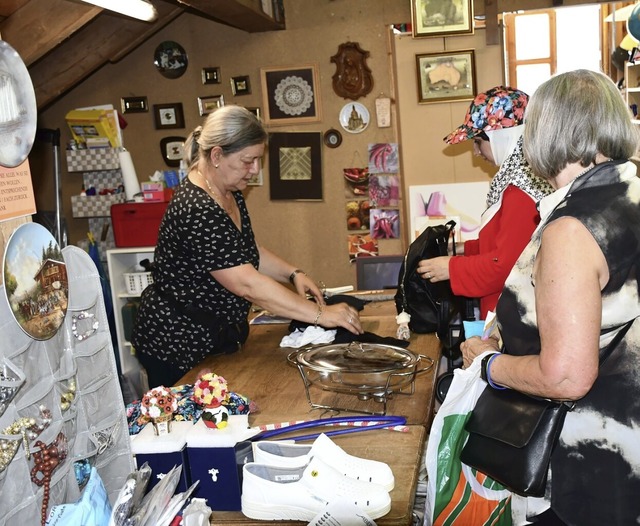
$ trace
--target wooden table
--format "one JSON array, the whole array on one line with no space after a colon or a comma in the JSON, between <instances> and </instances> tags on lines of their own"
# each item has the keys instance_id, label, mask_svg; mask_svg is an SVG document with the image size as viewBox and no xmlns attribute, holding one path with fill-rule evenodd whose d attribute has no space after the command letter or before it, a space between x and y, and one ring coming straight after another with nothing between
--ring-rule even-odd
<instances>
[{"instance_id":1,"label":"wooden table","mask_svg":"<svg viewBox=\"0 0 640 526\"><path fill-rule=\"evenodd\" d=\"M326 417L319 409L312 410L306 395L305 385L298 368L288 363L287 356L295 349L279 347L280 341L288 332L286 324L270 325L252 325L248 340L239 352L229 355L211 356L180 379L179 384L194 383L202 369L206 368L226 378L231 389L248 397L257 403L258 411L250 416L250 425L260 425L298 420L306 420ZM409 349L428 358L422 361L420 368L426 368L430 358L435 361L432 368L416 375L414 385L415 391L412 395L395 394L387 400L387 414L406 416L408 424L430 426L433 414L435 374L440 353L439 341L433 334L415 335L411 337ZM396 311L392 301L368 303L360 315L364 330L384 337L395 337L397 325L395 319ZM309 390L310 397L314 402L348 409L342 413L356 415L363 411L382 411L382 403L371 400L366 403L358 399L356 395L327 392L313 386Z\"/></svg>"},{"instance_id":2,"label":"wooden table","mask_svg":"<svg viewBox=\"0 0 640 526\"><path fill-rule=\"evenodd\" d=\"M391 492L392 508L389 513L375 522L381 526L406 526L411 524L416 485L424 443L433 415L435 379L440 352L439 342L433 334L423 335L413 334L408 349L425 357L420 367L424 369L430 357L434 362L433 367L416 375L412 394L395 394L387 400L386 415L401 415L407 418L408 432L375 430L344 435L334 437L334 441L350 454L385 462L391 467L396 479L395 489ZM335 415L311 408L299 369L287 362L287 355L295 349L280 347L280 340L289 332L286 324L275 325L251 325L250 336L240 352L229 355L211 356L181 379L179 384L194 383L203 367L225 377L231 389L248 397L258 405L258 411L249 415L250 426L271 424L296 420L312 420ZM384 337L395 337L397 325L395 319L396 311L392 301L370 302L361 313L362 324L365 331ZM362 411L381 411L382 404L373 400L361 401L356 395L327 392L313 386L309 390L310 398L316 403L347 408L340 415L362 416ZM259 525L265 522L248 519L241 512L225 512L213 511L211 525Z\"/></svg>"}]
</instances>

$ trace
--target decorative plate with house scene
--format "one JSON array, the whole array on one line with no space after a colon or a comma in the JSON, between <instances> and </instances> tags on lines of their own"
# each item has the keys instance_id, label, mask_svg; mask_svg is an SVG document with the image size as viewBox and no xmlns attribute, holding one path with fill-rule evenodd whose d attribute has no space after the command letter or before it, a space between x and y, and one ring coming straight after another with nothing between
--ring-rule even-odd
<instances>
[{"instance_id":1,"label":"decorative plate with house scene","mask_svg":"<svg viewBox=\"0 0 640 526\"><path fill-rule=\"evenodd\" d=\"M3 273L6 297L14 317L25 333L35 340L48 340L56 334L66 315L68 299L68 280L66 267L61 250L55 238L45 227L36 223L27 223L18 227L9 239L4 256Z\"/></svg>"}]
</instances>

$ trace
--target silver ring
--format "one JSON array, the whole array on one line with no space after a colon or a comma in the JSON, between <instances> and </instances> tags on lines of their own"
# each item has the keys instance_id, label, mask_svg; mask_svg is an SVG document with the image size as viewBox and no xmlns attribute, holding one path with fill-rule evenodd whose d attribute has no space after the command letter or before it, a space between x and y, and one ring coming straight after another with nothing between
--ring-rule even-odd
<instances>
[{"instance_id":1,"label":"silver ring","mask_svg":"<svg viewBox=\"0 0 640 526\"><path fill-rule=\"evenodd\" d=\"M349 317L348 322L350 324L352 324L353 320L353 318L351 317Z\"/></svg>"},{"instance_id":2,"label":"silver ring","mask_svg":"<svg viewBox=\"0 0 640 526\"><path fill-rule=\"evenodd\" d=\"M427 272L426 277L427 275L427 279L431 279L431 273L429 272Z\"/></svg>"}]
</instances>

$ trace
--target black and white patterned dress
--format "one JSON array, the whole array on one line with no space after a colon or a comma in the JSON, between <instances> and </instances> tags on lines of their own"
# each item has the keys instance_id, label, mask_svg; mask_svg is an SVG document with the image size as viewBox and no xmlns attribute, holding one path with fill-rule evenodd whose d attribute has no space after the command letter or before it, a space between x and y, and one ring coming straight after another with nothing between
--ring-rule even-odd
<instances>
[{"instance_id":1,"label":"black and white patterned dress","mask_svg":"<svg viewBox=\"0 0 640 526\"><path fill-rule=\"evenodd\" d=\"M145 289L136 321L132 342L136 352L167 362L167 366L174 367L185 373L209 355L237 350L236 341L231 342L231 347L222 344L231 327L234 339L236 326L240 328L242 344L246 337L248 313L250 302L231 293L213 278L209 272L247 264L259 267L259 255L244 198L240 192L233 193L240 212L241 226L240 231L223 209L202 189L186 178L177 189L166 211L161 224L155 254L154 284Z\"/></svg>"},{"instance_id":2,"label":"black and white patterned dress","mask_svg":"<svg viewBox=\"0 0 640 526\"><path fill-rule=\"evenodd\" d=\"M545 498L559 517L568 524L577 526L602 525L628 525L640 523L640 323L636 320L621 342L601 368L597 380L590 391L567 416L559 443L552 456L551 477ZM555 219L565 216L576 218L587 228L599 245L607 261L610 278L602 293L602 320L600 348L604 348L612 340L617 328L640 315L639 283L640 273L640 181L637 177L635 165L630 162L608 162L597 166L565 187L546 197L540 203L542 221L509 276L497 307L497 313L507 353L515 355L538 354L540 349L540 338L537 326L532 271L544 227ZM528 500L529 509L535 504Z\"/></svg>"}]
</instances>

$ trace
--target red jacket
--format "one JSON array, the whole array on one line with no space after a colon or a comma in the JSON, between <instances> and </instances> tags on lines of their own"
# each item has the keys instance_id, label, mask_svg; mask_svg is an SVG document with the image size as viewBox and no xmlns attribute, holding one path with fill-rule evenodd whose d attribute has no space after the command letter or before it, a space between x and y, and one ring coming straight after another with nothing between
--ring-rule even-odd
<instances>
[{"instance_id":1,"label":"red jacket","mask_svg":"<svg viewBox=\"0 0 640 526\"><path fill-rule=\"evenodd\" d=\"M505 282L513 266L523 250L540 220L535 201L524 191L512 185L508 185L504 191L500 208L480 231L478 239L465 242L464 255L451 258L449 265L450 281L454 294L469 297L480 298L481 319L486 319L487 312L494 310Z\"/></svg>"}]
</instances>

